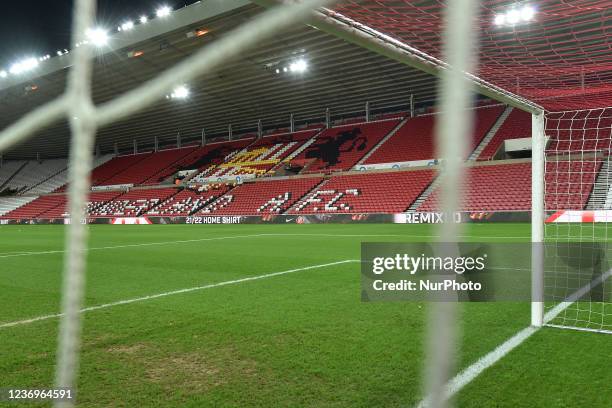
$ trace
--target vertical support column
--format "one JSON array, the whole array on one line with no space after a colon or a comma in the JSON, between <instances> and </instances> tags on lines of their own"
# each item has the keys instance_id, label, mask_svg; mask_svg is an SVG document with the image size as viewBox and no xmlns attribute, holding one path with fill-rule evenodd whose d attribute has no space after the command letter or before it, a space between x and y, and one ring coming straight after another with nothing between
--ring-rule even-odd
<instances>
[{"instance_id":1,"label":"vertical support column","mask_svg":"<svg viewBox=\"0 0 612 408\"><path fill-rule=\"evenodd\" d=\"M36 154L36 161L40 163L40 154L38 151Z\"/></svg>"},{"instance_id":2,"label":"vertical support column","mask_svg":"<svg viewBox=\"0 0 612 408\"><path fill-rule=\"evenodd\" d=\"M294 115L292 112L290 115L290 131L291 133L295 132L295 120Z\"/></svg>"},{"instance_id":3,"label":"vertical support column","mask_svg":"<svg viewBox=\"0 0 612 408\"><path fill-rule=\"evenodd\" d=\"M178 131L177 136L177 144L176 142L177 148L181 148L182 144L181 146L181 136L180 131Z\"/></svg>"},{"instance_id":4,"label":"vertical support column","mask_svg":"<svg viewBox=\"0 0 612 408\"><path fill-rule=\"evenodd\" d=\"M260 119L258 120L257 129L258 129L257 132L258 138L261 138L263 135L263 127L262 120Z\"/></svg>"},{"instance_id":5,"label":"vertical support column","mask_svg":"<svg viewBox=\"0 0 612 408\"><path fill-rule=\"evenodd\" d=\"M232 140L233 133L232 126L230 123L228 126L228 133L229 141L233 141Z\"/></svg>"},{"instance_id":6,"label":"vertical support column","mask_svg":"<svg viewBox=\"0 0 612 408\"><path fill-rule=\"evenodd\" d=\"M204 146L206 143L206 137L205 130L206 129L202 128L201 137L201 146Z\"/></svg>"},{"instance_id":7,"label":"vertical support column","mask_svg":"<svg viewBox=\"0 0 612 408\"><path fill-rule=\"evenodd\" d=\"M330 108L326 108L325 117L325 124L327 129L331 128L331 117Z\"/></svg>"},{"instance_id":8,"label":"vertical support column","mask_svg":"<svg viewBox=\"0 0 612 408\"><path fill-rule=\"evenodd\" d=\"M119 151L117 142L115 142L114 145L114 154L115 156L118 155Z\"/></svg>"},{"instance_id":9,"label":"vertical support column","mask_svg":"<svg viewBox=\"0 0 612 408\"><path fill-rule=\"evenodd\" d=\"M101 149L99 144L97 144L95 148L95 156L98 157L101 155Z\"/></svg>"},{"instance_id":10,"label":"vertical support column","mask_svg":"<svg viewBox=\"0 0 612 408\"><path fill-rule=\"evenodd\" d=\"M4 154L0 153L0 168L3 167L3 155Z\"/></svg>"},{"instance_id":11,"label":"vertical support column","mask_svg":"<svg viewBox=\"0 0 612 408\"><path fill-rule=\"evenodd\" d=\"M365 104L365 120L366 122L370 122L370 104L368 100Z\"/></svg>"},{"instance_id":12,"label":"vertical support column","mask_svg":"<svg viewBox=\"0 0 612 408\"><path fill-rule=\"evenodd\" d=\"M544 289L544 249L543 245L544 237L544 187L545 165L545 153L544 115L542 111L538 114L532 114L532 203L531 224L532 246L532 291L531 324L536 327L541 327L544 323L544 305L543 301Z\"/></svg>"},{"instance_id":13,"label":"vertical support column","mask_svg":"<svg viewBox=\"0 0 612 408\"><path fill-rule=\"evenodd\" d=\"M138 146L137 141L135 138L133 141L133 153L134 155L138 153Z\"/></svg>"},{"instance_id":14,"label":"vertical support column","mask_svg":"<svg viewBox=\"0 0 612 408\"><path fill-rule=\"evenodd\" d=\"M158 137L156 134L154 137L154 150L156 153L159 149L159 144Z\"/></svg>"},{"instance_id":15,"label":"vertical support column","mask_svg":"<svg viewBox=\"0 0 612 408\"><path fill-rule=\"evenodd\" d=\"M414 117L415 116L414 105L414 94L412 94L411 93L409 102L410 112L410 117Z\"/></svg>"}]
</instances>

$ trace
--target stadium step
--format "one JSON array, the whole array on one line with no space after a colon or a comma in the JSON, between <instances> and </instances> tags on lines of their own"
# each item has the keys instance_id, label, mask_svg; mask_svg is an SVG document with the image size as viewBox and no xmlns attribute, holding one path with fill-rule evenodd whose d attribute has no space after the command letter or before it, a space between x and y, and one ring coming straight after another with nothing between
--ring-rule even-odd
<instances>
[{"instance_id":1,"label":"stadium step","mask_svg":"<svg viewBox=\"0 0 612 408\"><path fill-rule=\"evenodd\" d=\"M510 114L514 108L508 106L500 116L481 142L471 154L467 160L472 161L477 160L480 155L487 146L495 136Z\"/></svg>"},{"instance_id":2,"label":"stadium step","mask_svg":"<svg viewBox=\"0 0 612 408\"><path fill-rule=\"evenodd\" d=\"M369 157L376 152L376 150L397 133L398 130L403 127L410 118L406 117L381 140L368 152L357 162L356 166L360 165L366 162Z\"/></svg>"},{"instance_id":3,"label":"stadium step","mask_svg":"<svg viewBox=\"0 0 612 408\"><path fill-rule=\"evenodd\" d=\"M590 210L607 209L612 209L612 176L610 166L610 155L603 162L595 182L586 208Z\"/></svg>"},{"instance_id":4,"label":"stadium step","mask_svg":"<svg viewBox=\"0 0 612 408\"><path fill-rule=\"evenodd\" d=\"M26 161L22 164L22 165L18 167L16 171L3 182L0 186L0 191L2 191L5 186L9 184L11 180L13 180L18 173L30 162Z\"/></svg>"},{"instance_id":5,"label":"stadium step","mask_svg":"<svg viewBox=\"0 0 612 408\"><path fill-rule=\"evenodd\" d=\"M436 189L441 179L437 174L433 180L427 187L409 207L407 211L416 211L427 199Z\"/></svg>"}]
</instances>

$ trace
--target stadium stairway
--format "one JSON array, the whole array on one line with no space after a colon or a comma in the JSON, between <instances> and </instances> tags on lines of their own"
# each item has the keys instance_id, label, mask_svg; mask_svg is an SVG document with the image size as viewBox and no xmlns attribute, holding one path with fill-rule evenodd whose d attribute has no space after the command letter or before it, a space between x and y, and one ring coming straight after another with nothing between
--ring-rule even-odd
<instances>
[{"instance_id":1,"label":"stadium stairway","mask_svg":"<svg viewBox=\"0 0 612 408\"><path fill-rule=\"evenodd\" d=\"M494 125L492 127L487 133L481 142L471 154L468 159L472 161L477 159L484 160L484 158L479 158L485 149L490 150L494 150L493 154L489 156L492 158L497 151L501 142L494 148L488 146L492 145L492 141L495 137L499 130L505 122L514 108L508 106L498 118Z\"/></svg>"},{"instance_id":2,"label":"stadium stairway","mask_svg":"<svg viewBox=\"0 0 612 408\"><path fill-rule=\"evenodd\" d=\"M608 155L603 159L602 164L596 179L586 207L589 210L599 210L603 209L607 210L612 209L612 174L610 164L610 156Z\"/></svg>"},{"instance_id":3,"label":"stadium stairway","mask_svg":"<svg viewBox=\"0 0 612 408\"><path fill-rule=\"evenodd\" d=\"M508 116L499 129L494 135L491 140L482 151L480 155L476 156L476 160L492 160L502 145L507 140L521 138L530 138L532 130L532 121L531 114L515 108L507 108L504 114L510 109Z\"/></svg>"},{"instance_id":4,"label":"stadium stairway","mask_svg":"<svg viewBox=\"0 0 612 408\"><path fill-rule=\"evenodd\" d=\"M381 146L388 140L396 134L398 130L404 126L409 119L410 118L404 118L394 129L381 140L370 150L366 153L364 157L357 162L357 165L363 164L367 161L369 157L373 155L380 146Z\"/></svg>"},{"instance_id":5,"label":"stadium stairway","mask_svg":"<svg viewBox=\"0 0 612 408\"><path fill-rule=\"evenodd\" d=\"M8 161L3 163L2 167L0 167L0 191L4 190L6 185L29 163L26 161Z\"/></svg>"}]
</instances>

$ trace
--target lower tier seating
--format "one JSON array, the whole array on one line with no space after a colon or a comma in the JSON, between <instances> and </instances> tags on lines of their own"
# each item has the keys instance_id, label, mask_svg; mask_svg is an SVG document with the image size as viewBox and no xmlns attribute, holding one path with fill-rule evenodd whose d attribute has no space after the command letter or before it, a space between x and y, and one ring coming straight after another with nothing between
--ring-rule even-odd
<instances>
[{"instance_id":1,"label":"lower tier seating","mask_svg":"<svg viewBox=\"0 0 612 408\"><path fill-rule=\"evenodd\" d=\"M214 202L201 209L197 214L240 215L253 215L276 214L281 213L289 208L299 199L321 182L321 179L317 177L309 177L303 178L296 178L280 180L263 180L256 182L246 183L238 186Z\"/></svg>"},{"instance_id":2,"label":"lower tier seating","mask_svg":"<svg viewBox=\"0 0 612 408\"><path fill-rule=\"evenodd\" d=\"M196 212L201 208L211 203L228 191L228 186L224 184L206 185L195 188L187 188L174 195L157 207L149 211L146 215L153 216L165 216L170 217L183 216L187 216Z\"/></svg>"},{"instance_id":3,"label":"lower tier seating","mask_svg":"<svg viewBox=\"0 0 612 408\"><path fill-rule=\"evenodd\" d=\"M294 214L317 213L367 213L371 212L388 213L395 213L404 211L422 192L432 181L434 174L433 170L418 170L416 171L392 172L335 176L320 186L298 202L289 212Z\"/></svg>"},{"instance_id":4,"label":"lower tier seating","mask_svg":"<svg viewBox=\"0 0 612 408\"><path fill-rule=\"evenodd\" d=\"M110 201L105 202L91 203L88 209L89 216L94 217L134 217L142 215L153 209L172 196L176 194L178 190L174 188L166 188L162 189L138 190L132 190Z\"/></svg>"}]
</instances>

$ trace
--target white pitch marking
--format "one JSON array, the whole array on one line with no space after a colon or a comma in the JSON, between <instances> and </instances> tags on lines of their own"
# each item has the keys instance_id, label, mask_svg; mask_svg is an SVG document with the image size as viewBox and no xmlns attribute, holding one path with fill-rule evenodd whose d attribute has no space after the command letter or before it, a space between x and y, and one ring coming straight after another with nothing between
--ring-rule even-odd
<instances>
[{"instance_id":1,"label":"white pitch marking","mask_svg":"<svg viewBox=\"0 0 612 408\"><path fill-rule=\"evenodd\" d=\"M462 371L447 383L446 388L446 399L449 399L477 377L484 371L496 363L534 334L542 328L531 326L520 331L490 352ZM573 303L589 292L593 288L612 276L612 268L584 286L580 288L566 299L565 301L560 303L545 314L544 319L545 324L551 321L566 309ZM429 398L426 398L418 404L418 408L425 408L429 406Z\"/></svg>"},{"instance_id":2,"label":"white pitch marking","mask_svg":"<svg viewBox=\"0 0 612 408\"><path fill-rule=\"evenodd\" d=\"M88 248L87 251L116 249L138 247L161 245L210 241L232 239L261 237L270 236L268 237L280 236L301 236L324 237L393 237L416 238L438 238L438 236L430 235L385 234L311 234L289 233L267 233L263 234L254 234L206 238L158 242L142 243ZM64 250L46 250L48 251L25 252L0 253L0 258L5 258L27 256L37 255L58 254L64 253ZM529 237L493 236L470 236L466 235L459 238L506 239L525 239Z\"/></svg>"},{"instance_id":3,"label":"white pitch marking","mask_svg":"<svg viewBox=\"0 0 612 408\"><path fill-rule=\"evenodd\" d=\"M293 269L261 275L254 276L200 286L175 290L151 295L123 300L84 308L79 311L83 313L112 307L140 302L169 296L203 290L224 286L233 285L245 282L264 279L297 272L333 266L347 263L360 262L359 260L350 259L328 263L309 266ZM35 322L62 317L63 313L50 314L27 319L0 324L0 329L33 323Z\"/></svg>"}]
</instances>

